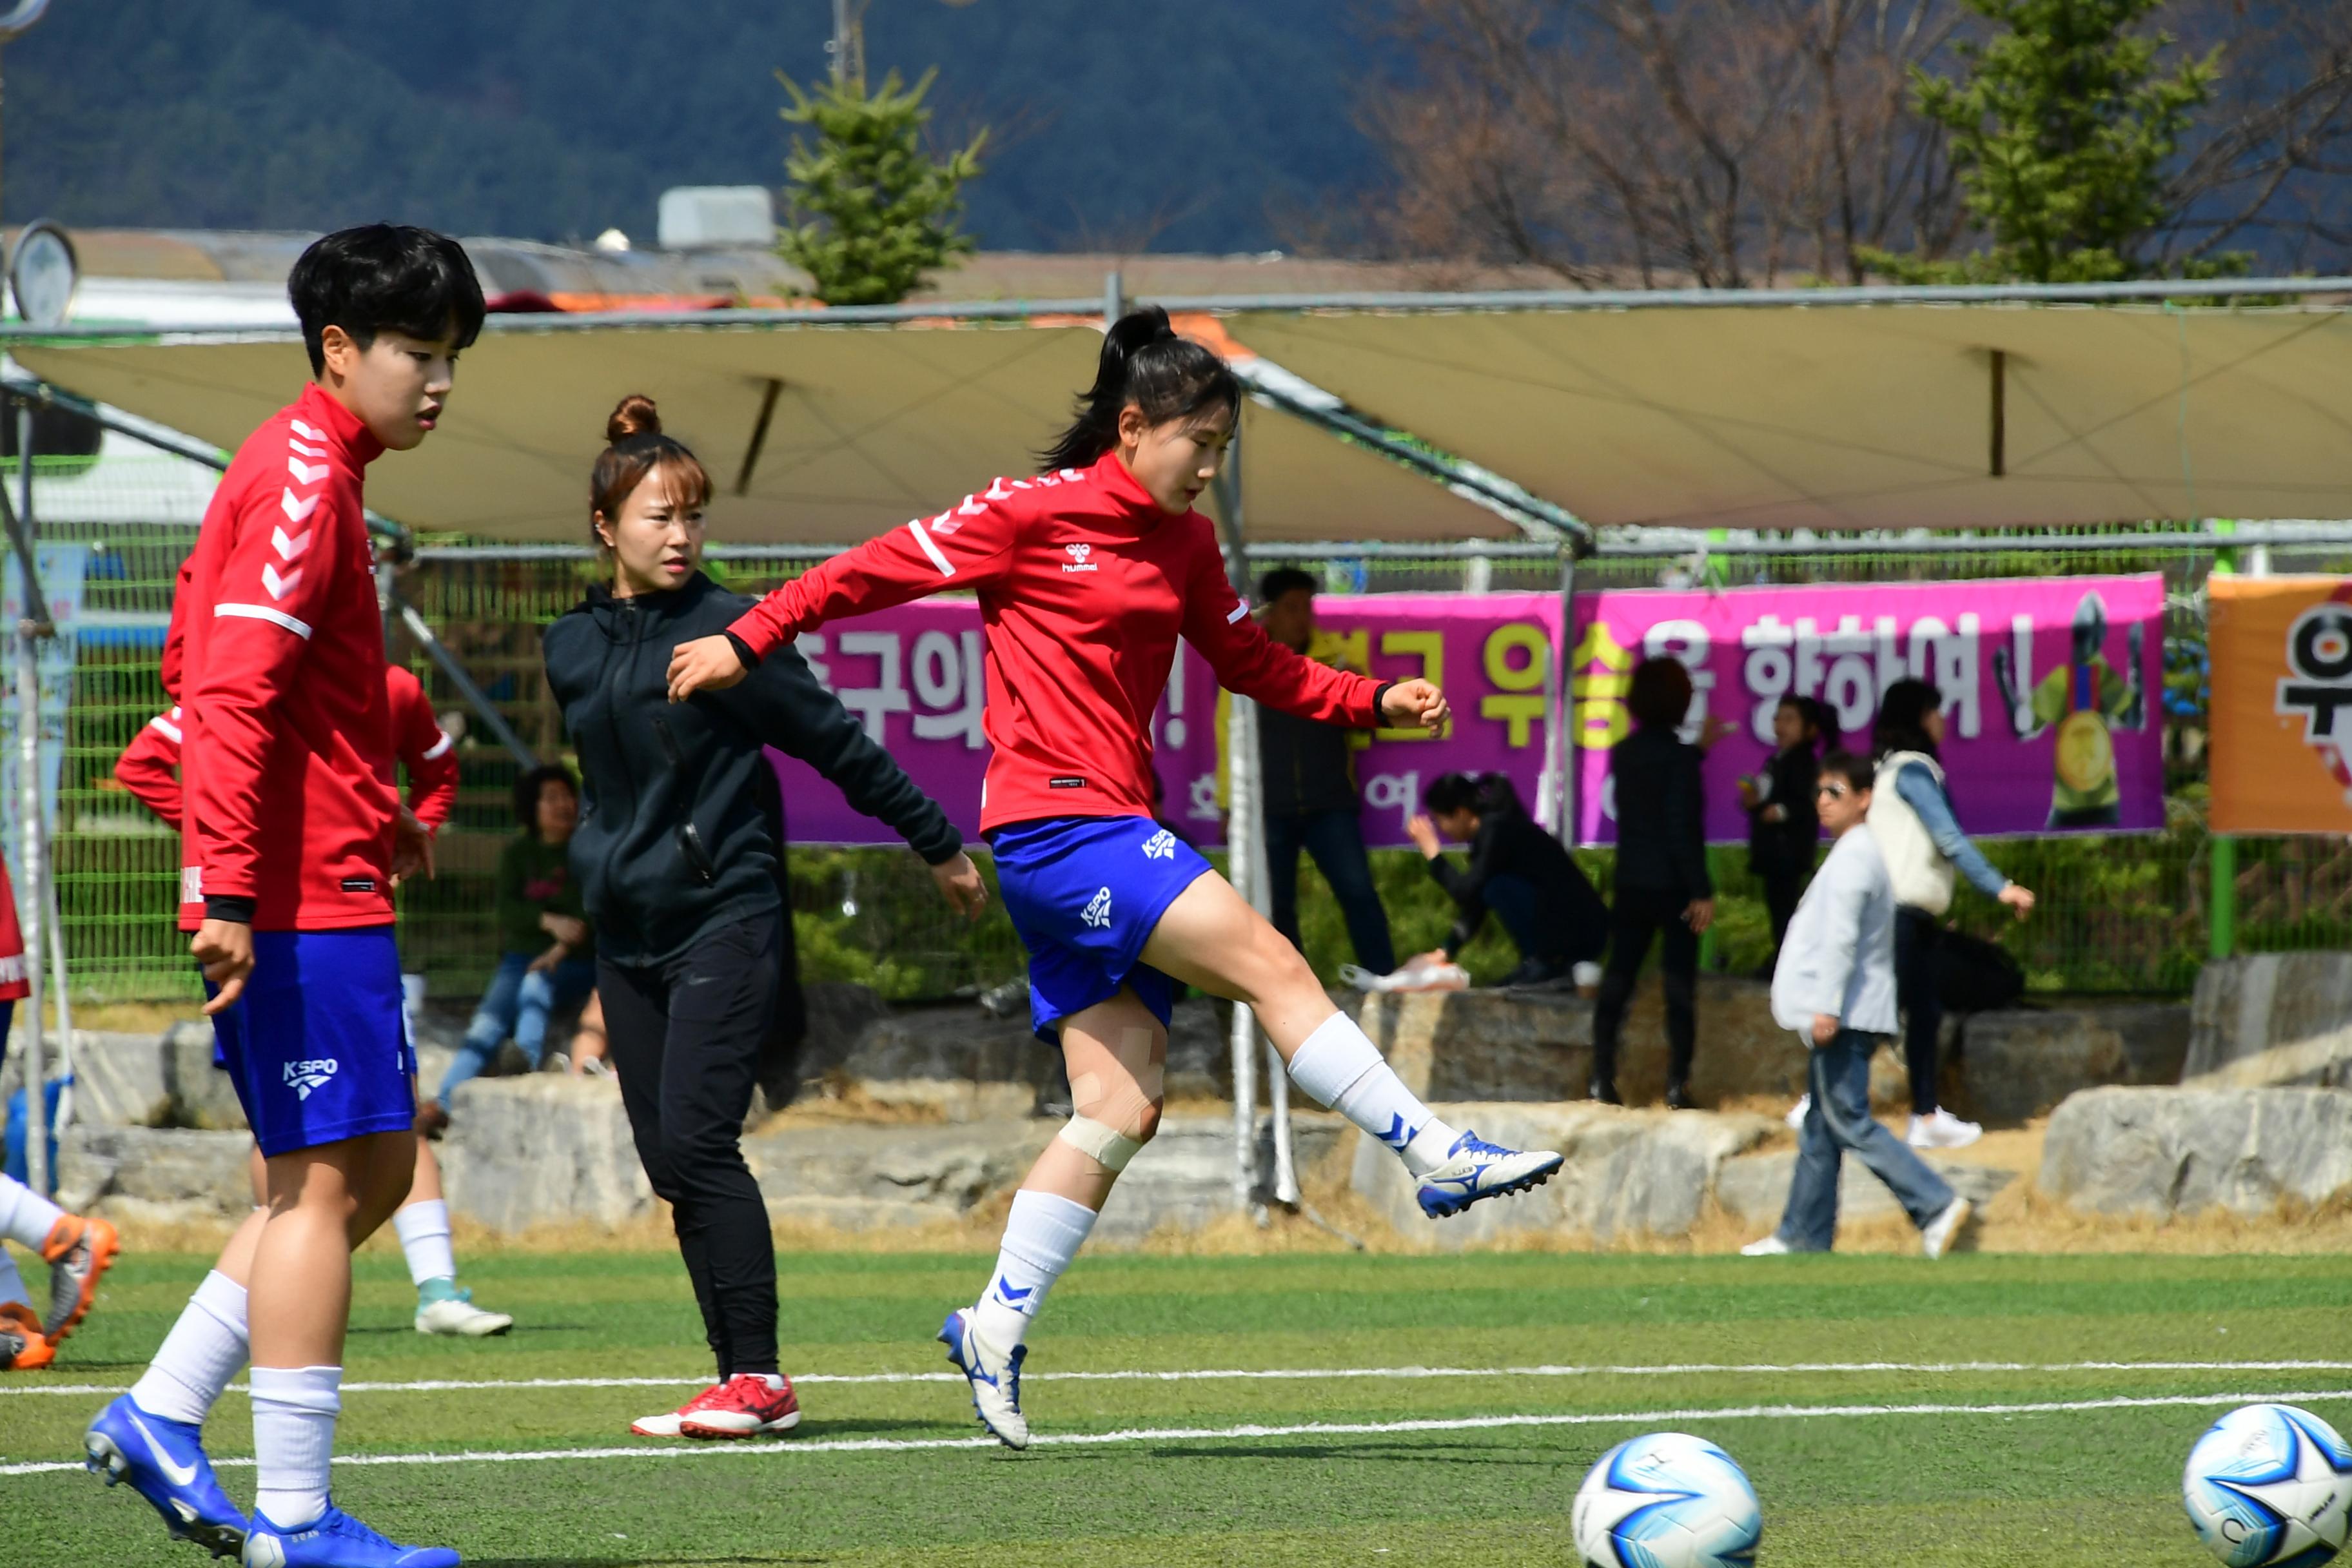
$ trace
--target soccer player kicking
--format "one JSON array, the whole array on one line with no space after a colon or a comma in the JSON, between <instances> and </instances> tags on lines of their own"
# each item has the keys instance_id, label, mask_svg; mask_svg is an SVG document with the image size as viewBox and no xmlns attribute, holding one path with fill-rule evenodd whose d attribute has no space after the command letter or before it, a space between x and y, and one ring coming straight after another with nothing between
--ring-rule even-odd
<instances>
[{"instance_id":1,"label":"soccer player kicking","mask_svg":"<svg viewBox=\"0 0 2352 1568\"><path fill-rule=\"evenodd\" d=\"M257 1568L455 1568L455 1552L396 1545L331 1505L328 1483L351 1288L350 1255L407 1196L415 1161L413 1057L404 1035L391 890L394 879L430 866L430 837L397 801L383 637L362 511L362 474L381 451L415 448L434 427L451 386L455 357L479 331L484 300L470 265L456 242L422 229L379 225L331 233L304 251L289 281L315 380L242 445L209 506L172 620L181 658L185 818L181 922L205 977L218 1040L267 1164L268 1206L241 1225L138 1384L99 1414L84 1437L89 1467L146 1497L173 1532ZM248 1352L257 1490L249 1522L219 1489L201 1444L201 1422Z\"/></svg>"},{"instance_id":2,"label":"soccer player kicking","mask_svg":"<svg viewBox=\"0 0 2352 1568\"><path fill-rule=\"evenodd\" d=\"M1335 1009L1298 952L1187 846L1153 821L1150 722L1181 636L1208 658L1224 686L1300 718L1353 725L1444 725L1446 700L1428 680L1383 683L1316 664L1267 638L1228 584L1211 522L1192 508L1222 463L1239 417L1239 383L1212 351L1177 336L1158 309L1128 314L1108 332L1095 384L1035 478L995 480L985 491L836 557L762 600L720 635L681 645L669 668L673 700L740 680L747 667L822 623L952 589L977 593L986 626L988 769L981 827L995 853L1004 902L1030 953L1034 1025L1064 1048L1077 1112L1040 1157L1014 1199L997 1268L976 1307L949 1313L940 1338L968 1381L982 1424L1010 1447L1029 1442L1018 1391L1026 1328L1087 1237L1116 1179L1158 1127L1172 988L1178 982L1250 1005L1302 1090L1395 1150L1417 1179L1420 1205L1433 1218L1541 1182L1561 1164L1559 1153L1506 1150L1444 1124L1402 1082L1353 1021Z\"/></svg>"},{"instance_id":3,"label":"soccer player kicking","mask_svg":"<svg viewBox=\"0 0 2352 1568\"><path fill-rule=\"evenodd\" d=\"M458 1288L447 1206L431 1142L418 1135L415 1176L406 1200L392 1217L419 1298L413 1326L421 1334L481 1338L507 1332L513 1318L473 1306L469 1290ZM453 738L442 731L420 680L407 668L387 664L384 671L395 753L410 780L408 807L426 833L437 836L454 805L459 775ZM184 713L178 706L150 720L117 760L113 775L127 791L173 829L182 828L182 790L178 772L184 736ZM252 1179L257 1206L268 1206L266 1164L256 1143ZM163 660L165 685L176 688L180 647L168 645ZM214 1065L226 1068L225 1055L216 1043Z\"/></svg>"}]
</instances>

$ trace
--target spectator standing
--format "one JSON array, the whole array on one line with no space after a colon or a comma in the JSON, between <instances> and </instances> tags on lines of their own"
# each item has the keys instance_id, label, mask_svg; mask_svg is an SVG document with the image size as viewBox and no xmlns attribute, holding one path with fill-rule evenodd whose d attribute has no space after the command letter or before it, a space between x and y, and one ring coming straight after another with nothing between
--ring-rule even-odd
<instances>
[{"instance_id":1,"label":"spectator standing","mask_svg":"<svg viewBox=\"0 0 2352 1568\"><path fill-rule=\"evenodd\" d=\"M1714 919L1713 887L1706 861L1702 765L1704 752L1723 731L1711 721L1699 745L1678 738L1695 693L1688 670L1675 658L1650 658L1635 667L1627 700L1636 728L1612 750L1611 768L1617 822L1617 858L1610 952L1595 1011L1592 1100L1622 1104L1614 1079L1622 1017L1653 940L1660 941L1669 1056L1664 1101L1672 1110L1689 1108L1688 1079L1695 1052L1698 939Z\"/></svg>"},{"instance_id":2,"label":"spectator standing","mask_svg":"<svg viewBox=\"0 0 2352 1568\"><path fill-rule=\"evenodd\" d=\"M521 831L501 849L496 875L494 910L500 955L498 967L432 1101L419 1111L419 1129L436 1137L448 1126L455 1089L484 1071L504 1041L512 1038L535 1071L542 1062L551 1016L583 1005L595 988L594 943L569 859L571 840L580 816L578 784L569 767L551 763L527 772L516 782L513 805Z\"/></svg>"},{"instance_id":3,"label":"spectator standing","mask_svg":"<svg viewBox=\"0 0 2352 1568\"><path fill-rule=\"evenodd\" d=\"M1522 955L1505 984L1535 984L1554 982L1600 957L1609 940L1609 910L1559 840L1532 823L1507 776L1494 773L1475 779L1460 773L1447 773L1432 783L1423 799L1429 814L1413 816L1408 827L1433 878L1454 901L1459 914L1444 946L1412 961L1413 964L1450 962L1477 932L1490 911L1503 924ZM1457 868L1444 854L1440 836L1471 845L1468 868Z\"/></svg>"},{"instance_id":4,"label":"spectator standing","mask_svg":"<svg viewBox=\"0 0 2352 1568\"><path fill-rule=\"evenodd\" d=\"M1888 867L1896 901L1895 961L1913 1105L1906 1142L1916 1148L1958 1148L1976 1142L1982 1129L1940 1108L1938 1095L1939 1038L1944 1008L1937 983L1940 924L1954 894L1956 870L2022 919L2034 907L2034 895L1994 868L1960 829L1954 814L1938 753L1946 731L1941 693L1928 682L1906 679L1886 688L1873 735L1879 787L1874 793L1869 824Z\"/></svg>"},{"instance_id":5,"label":"spectator standing","mask_svg":"<svg viewBox=\"0 0 2352 1568\"><path fill-rule=\"evenodd\" d=\"M1391 932L1373 880L1361 833L1350 729L1260 706L1258 717L1272 923L1280 933L1303 949L1297 906L1297 862L1302 848L1312 858L1339 904L1358 963L1377 975L1397 968ZM1316 579L1294 566L1269 571L1260 583L1261 623L1270 639L1304 656L1314 639Z\"/></svg>"},{"instance_id":6,"label":"spectator standing","mask_svg":"<svg viewBox=\"0 0 2352 1568\"><path fill-rule=\"evenodd\" d=\"M1762 884L1774 944L1774 958L1764 966L1763 977L1770 977L1790 922L1816 862L1821 828L1814 800L1820 750L1826 736L1834 749L1834 720L1822 703L1811 698L1791 695L1782 698L1772 718L1776 749L1759 774L1742 777L1738 787L1749 820L1750 868Z\"/></svg>"},{"instance_id":7,"label":"spectator standing","mask_svg":"<svg viewBox=\"0 0 2352 1568\"><path fill-rule=\"evenodd\" d=\"M1922 1233L1925 1255L1939 1258L1969 1216L1972 1205L1870 1114L1869 1062L1877 1044L1896 1028L1895 890L1885 858L1865 819L1874 817L1872 764L1840 750L1822 761L1817 795L1821 820L1837 840L1801 903L1775 970L1771 994L1775 1021L1804 1037L1811 1048L1809 1109L1801 1128L1798 1163L1781 1222L1774 1234L1741 1249L1748 1257L1832 1250L1835 1227L1840 1169L1843 1153L1850 1151L1889 1188Z\"/></svg>"}]
</instances>

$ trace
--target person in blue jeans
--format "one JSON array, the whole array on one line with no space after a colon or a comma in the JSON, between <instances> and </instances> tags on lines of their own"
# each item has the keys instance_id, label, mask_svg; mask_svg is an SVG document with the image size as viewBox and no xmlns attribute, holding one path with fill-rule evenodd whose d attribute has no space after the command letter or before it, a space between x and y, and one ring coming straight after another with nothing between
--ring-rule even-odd
<instances>
[{"instance_id":1,"label":"person in blue jeans","mask_svg":"<svg viewBox=\"0 0 2352 1568\"><path fill-rule=\"evenodd\" d=\"M1850 1151L1889 1188L1919 1230L1926 1257L1940 1258L1970 1216L1972 1205L1871 1114L1868 1063L1879 1043L1896 1030L1895 892L1886 859L1868 825L1875 771L1869 761L1840 750L1822 759L1815 794L1821 824L1837 841L1797 907L1776 965L1770 995L1776 1022L1799 1033L1810 1045L1810 1102L1801 1131L1797 1163L1781 1222L1775 1233L1741 1249L1750 1257L1832 1250L1834 1237L1841 1160Z\"/></svg>"},{"instance_id":2,"label":"person in blue jeans","mask_svg":"<svg viewBox=\"0 0 2352 1568\"><path fill-rule=\"evenodd\" d=\"M1339 906L1358 963L1375 974L1387 974L1398 967L1390 923L1373 879L1360 822L1360 806L1353 769L1354 730L1291 715L1262 704L1258 717L1272 925L1303 950L1297 902L1298 858L1302 849L1314 859ZM1260 581L1261 625L1269 638L1304 656L1315 637L1315 577L1296 567L1282 567L1267 573Z\"/></svg>"},{"instance_id":3,"label":"person in blue jeans","mask_svg":"<svg viewBox=\"0 0 2352 1568\"><path fill-rule=\"evenodd\" d=\"M543 1058L550 1017L584 1005L597 984L593 940L568 858L570 840L579 819L578 785L571 771L561 764L545 764L526 773L516 783L515 807L523 830L501 851L496 879L495 917L501 951L499 963L431 1104L420 1113L420 1126L431 1134L446 1129L456 1088L483 1072L500 1046L511 1037L535 1069Z\"/></svg>"}]
</instances>

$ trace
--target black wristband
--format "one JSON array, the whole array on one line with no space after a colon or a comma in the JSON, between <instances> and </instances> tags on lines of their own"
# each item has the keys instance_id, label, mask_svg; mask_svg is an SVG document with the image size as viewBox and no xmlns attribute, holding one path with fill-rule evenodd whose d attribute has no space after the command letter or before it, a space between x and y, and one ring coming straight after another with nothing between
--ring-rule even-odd
<instances>
[{"instance_id":1,"label":"black wristband","mask_svg":"<svg viewBox=\"0 0 2352 1568\"><path fill-rule=\"evenodd\" d=\"M746 670L758 667L760 661L758 656L754 654L745 640L730 629L722 634L732 646Z\"/></svg>"},{"instance_id":2,"label":"black wristband","mask_svg":"<svg viewBox=\"0 0 2352 1568\"><path fill-rule=\"evenodd\" d=\"M251 925L255 918L256 900L250 897L228 895L210 895L205 898L205 919Z\"/></svg>"},{"instance_id":3,"label":"black wristband","mask_svg":"<svg viewBox=\"0 0 2352 1568\"><path fill-rule=\"evenodd\" d=\"M1399 683L1392 680L1381 682L1376 688L1372 704L1374 730L1385 727L1384 701L1386 695Z\"/></svg>"}]
</instances>

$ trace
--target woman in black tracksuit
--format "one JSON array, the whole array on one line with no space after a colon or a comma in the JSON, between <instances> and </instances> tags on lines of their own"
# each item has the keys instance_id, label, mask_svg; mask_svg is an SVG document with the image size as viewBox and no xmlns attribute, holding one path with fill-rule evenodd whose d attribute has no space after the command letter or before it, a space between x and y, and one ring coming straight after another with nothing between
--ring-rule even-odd
<instances>
[{"instance_id":1,"label":"woman in black tracksuit","mask_svg":"<svg viewBox=\"0 0 2352 1568\"><path fill-rule=\"evenodd\" d=\"M673 1205L675 1228L718 1364L719 1382L678 1411L635 1423L640 1435L719 1437L789 1429L800 1416L778 1361L774 1256L765 1205L738 1144L766 1044L778 1030L789 915L779 888L779 792L763 747L771 744L814 765L861 811L891 826L926 859L951 903L976 914L983 890L957 830L788 648L761 661L741 685L670 704L666 671L677 644L723 630L751 601L720 589L698 571L708 477L688 448L663 435L651 400L632 396L614 412L592 483L593 524L614 576L547 629L546 670L581 761L587 802L571 857L595 932L609 1048L637 1149L654 1191Z\"/></svg>"}]
</instances>

